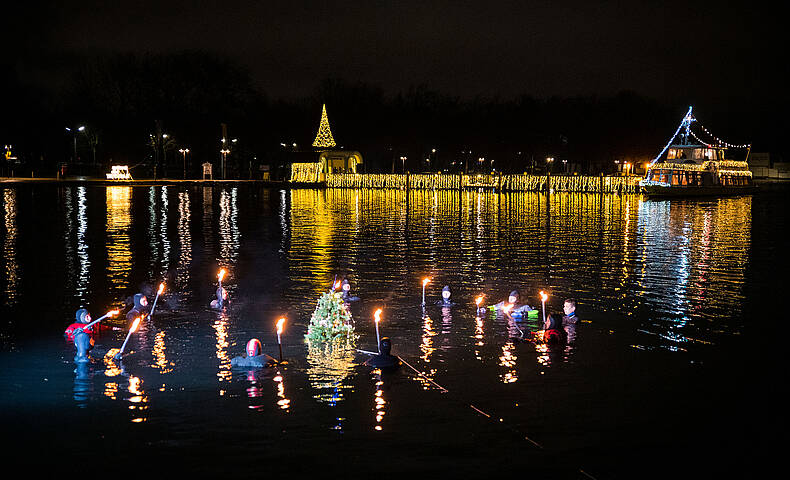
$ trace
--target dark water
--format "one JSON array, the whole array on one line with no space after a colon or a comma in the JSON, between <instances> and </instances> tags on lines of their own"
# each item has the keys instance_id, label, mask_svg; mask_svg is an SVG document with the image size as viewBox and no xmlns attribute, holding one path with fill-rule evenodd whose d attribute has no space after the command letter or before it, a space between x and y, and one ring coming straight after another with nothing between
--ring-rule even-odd
<instances>
[{"instance_id":1,"label":"dark water","mask_svg":"<svg viewBox=\"0 0 790 480\"><path fill-rule=\"evenodd\" d=\"M786 417L772 414L776 349L767 346L774 332L772 312L780 311L788 218L784 190L734 198L659 201L630 196L463 193L329 190L272 190L255 187L96 187L29 185L2 188L2 309L0 365L4 438L13 440L9 459L47 465L147 477L164 473L317 476L325 472L355 477L416 473L467 477L508 472L539 478L623 478L752 472L766 439L765 423L756 424L751 414L763 412L778 429ZM336 274L348 276L361 300L352 306L362 349L375 350L374 309L383 307L382 334L392 337L395 351L424 376L407 367L383 374L364 365L365 354L306 345L303 335L319 294L328 288ZM516 325L499 316L475 319L474 298L481 293L493 304L516 287L530 304L539 305L538 291L548 291L547 311L560 313L564 297L576 297L582 321L574 344L554 351L511 338L530 324ZM155 317L132 336L121 366L108 359L124 341L126 321L107 322L120 329L98 335L91 365L75 369L73 348L61 335L81 305L96 318L146 286L163 280L169 285ZM259 371L231 370L230 358L241 354L249 337L261 338L266 352L277 356L275 320L284 315L288 320L282 340L288 367ZM209 309L220 266L230 271L224 283L234 302L223 314ZM443 285L451 285L457 306L446 311L434 306ZM421 313L421 278L429 276L427 318Z\"/></svg>"}]
</instances>

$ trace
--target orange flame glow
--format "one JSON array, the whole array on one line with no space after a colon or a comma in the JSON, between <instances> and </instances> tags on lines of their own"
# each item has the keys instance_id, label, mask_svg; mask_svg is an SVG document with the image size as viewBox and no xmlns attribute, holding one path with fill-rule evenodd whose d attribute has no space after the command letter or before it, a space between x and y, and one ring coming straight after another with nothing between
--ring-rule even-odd
<instances>
[{"instance_id":1,"label":"orange flame glow","mask_svg":"<svg viewBox=\"0 0 790 480\"><path fill-rule=\"evenodd\" d=\"M165 287L165 285L164 283L160 283L158 291L158 294L160 294L164 291Z\"/></svg>"},{"instance_id":2,"label":"orange flame glow","mask_svg":"<svg viewBox=\"0 0 790 480\"><path fill-rule=\"evenodd\" d=\"M282 332L283 330L283 325L285 321L285 318L281 318L277 321L276 325L277 329L277 333L279 336Z\"/></svg>"},{"instance_id":3,"label":"orange flame glow","mask_svg":"<svg viewBox=\"0 0 790 480\"><path fill-rule=\"evenodd\" d=\"M141 320L142 317L139 317L135 319L130 329L130 333L134 333L137 329Z\"/></svg>"},{"instance_id":4,"label":"orange flame glow","mask_svg":"<svg viewBox=\"0 0 790 480\"><path fill-rule=\"evenodd\" d=\"M226 274L226 270L223 268L219 270L218 277L218 278L220 282L221 282Z\"/></svg>"},{"instance_id":5,"label":"orange flame glow","mask_svg":"<svg viewBox=\"0 0 790 480\"><path fill-rule=\"evenodd\" d=\"M380 318L382 311L382 309L377 309L374 314L376 324L378 324L379 323L381 319Z\"/></svg>"},{"instance_id":6,"label":"orange flame glow","mask_svg":"<svg viewBox=\"0 0 790 480\"><path fill-rule=\"evenodd\" d=\"M548 298L548 295L542 291L539 292L541 299L544 303Z\"/></svg>"},{"instance_id":7,"label":"orange flame glow","mask_svg":"<svg viewBox=\"0 0 790 480\"><path fill-rule=\"evenodd\" d=\"M476 305L479 307L483 299L483 297L484 296L480 295L475 300Z\"/></svg>"},{"instance_id":8,"label":"orange flame glow","mask_svg":"<svg viewBox=\"0 0 790 480\"><path fill-rule=\"evenodd\" d=\"M107 316L111 317L116 315L120 313L119 310L115 309L117 310L112 310L108 312L107 311Z\"/></svg>"},{"instance_id":9,"label":"orange flame glow","mask_svg":"<svg viewBox=\"0 0 790 480\"><path fill-rule=\"evenodd\" d=\"M422 282L423 287L424 287L430 282L430 278L424 278Z\"/></svg>"}]
</instances>

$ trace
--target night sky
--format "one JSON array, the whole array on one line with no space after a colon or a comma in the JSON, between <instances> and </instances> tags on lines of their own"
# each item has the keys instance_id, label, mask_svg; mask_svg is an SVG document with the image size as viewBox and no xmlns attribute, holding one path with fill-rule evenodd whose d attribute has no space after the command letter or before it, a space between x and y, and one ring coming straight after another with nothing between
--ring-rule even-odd
<instances>
[{"instance_id":1,"label":"night sky","mask_svg":"<svg viewBox=\"0 0 790 480\"><path fill-rule=\"evenodd\" d=\"M57 68L65 68L73 55L137 52L167 53L197 49L230 56L250 69L255 84L271 98L292 98L309 94L322 78L333 77L376 84L389 92L423 84L449 95L512 97L524 93L535 97L589 95L611 95L623 89L668 102L730 102L741 108L753 104L763 107L788 98L780 83L789 70L775 15L753 2L572 2L422 1L306 2L168 1L100 2L96 1L33 3L16 7L3 23L15 41L5 46L18 64L21 78L31 82L57 82Z\"/></svg>"}]
</instances>

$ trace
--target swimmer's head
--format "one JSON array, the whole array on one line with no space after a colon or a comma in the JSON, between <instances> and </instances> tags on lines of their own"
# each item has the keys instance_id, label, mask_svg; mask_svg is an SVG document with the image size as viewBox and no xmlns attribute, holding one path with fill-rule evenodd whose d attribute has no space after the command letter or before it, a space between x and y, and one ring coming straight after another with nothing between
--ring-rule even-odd
<instances>
[{"instance_id":1,"label":"swimmer's head","mask_svg":"<svg viewBox=\"0 0 790 480\"><path fill-rule=\"evenodd\" d=\"M451 295L450 288L449 286L444 286L442 292L442 297L446 300L448 300L449 299Z\"/></svg>"},{"instance_id":2,"label":"swimmer's head","mask_svg":"<svg viewBox=\"0 0 790 480\"><path fill-rule=\"evenodd\" d=\"M508 300L509 303L516 303L518 300L519 294L517 290L513 290L509 295Z\"/></svg>"},{"instance_id":3,"label":"swimmer's head","mask_svg":"<svg viewBox=\"0 0 790 480\"><path fill-rule=\"evenodd\" d=\"M260 355L262 350L261 343L257 338L253 338L248 341L246 348L247 356L252 357Z\"/></svg>"},{"instance_id":4,"label":"swimmer's head","mask_svg":"<svg viewBox=\"0 0 790 480\"><path fill-rule=\"evenodd\" d=\"M147 307L148 303L147 297L143 294L139 293L134 295L134 304L136 309L145 308Z\"/></svg>"},{"instance_id":5,"label":"swimmer's head","mask_svg":"<svg viewBox=\"0 0 790 480\"><path fill-rule=\"evenodd\" d=\"M76 311L76 319L77 323L82 323L86 324L91 322L91 317L87 309L82 308Z\"/></svg>"},{"instance_id":6,"label":"swimmer's head","mask_svg":"<svg viewBox=\"0 0 790 480\"><path fill-rule=\"evenodd\" d=\"M382 337L379 345L380 351L382 355L390 355L391 349L391 341L389 337Z\"/></svg>"}]
</instances>

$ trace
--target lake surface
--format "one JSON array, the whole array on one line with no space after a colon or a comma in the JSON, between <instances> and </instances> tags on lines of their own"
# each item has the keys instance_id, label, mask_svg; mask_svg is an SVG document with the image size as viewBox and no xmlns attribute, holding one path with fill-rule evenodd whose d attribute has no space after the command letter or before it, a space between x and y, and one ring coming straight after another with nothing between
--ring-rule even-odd
<instances>
[{"instance_id":1,"label":"lake surface","mask_svg":"<svg viewBox=\"0 0 790 480\"><path fill-rule=\"evenodd\" d=\"M419 472L433 476L514 473L540 478L609 478L749 472L765 438L752 413L772 414L776 349L767 347L773 333L770 314L781 311L788 219L785 189L740 197L699 200L649 200L639 196L431 191L281 190L247 186L61 186L34 185L2 186L0 368L4 437L12 440L11 459L77 471L147 477L165 473L315 476L325 473L385 477ZM351 349L326 349L303 340L311 313L336 276L347 276L360 300L352 305L360 349L376 350L373 310L383 308L381 334L393 338L393 351L409 364L390 374L363 365L368 356ZM94 318L162 280L168 284L155 315L130 338L127 357L119 364L110 359L126 338L126 320L105 321L118 328L97 336L90 366L74 366L74 346L61 335L79 307L88 308ZM501 301L515 288L526 302L540 308L539 290L548 291L547 312L561 312L564 298L575 297L581 319L574 344L555 350L520 340L517 332L538 327L492 314L476 319L473 299L482 293L489 304ZM255 336L268 354L278 356L275 320L288 318L282 340L287 366L256 371L232 369L229 361ZM219 268L229 271L224 283L233 301L224 313L210 309ZM447 310L434 306L444 285L450 285L456 306ZM421 279L429 276L426 311L421 310Z\"/></svg>"}]
</instances>

